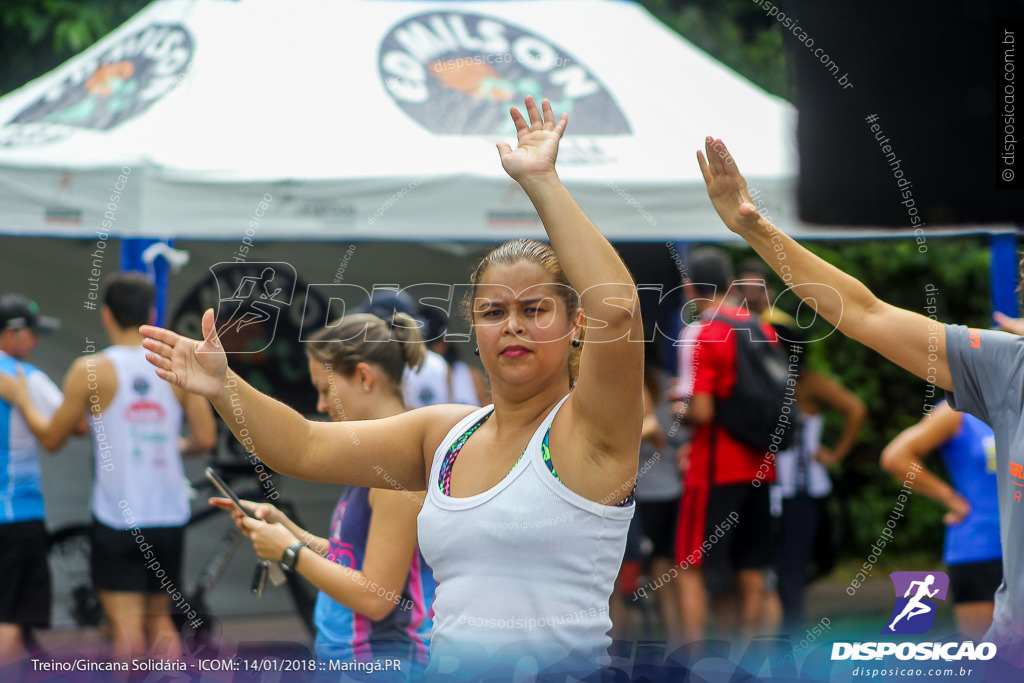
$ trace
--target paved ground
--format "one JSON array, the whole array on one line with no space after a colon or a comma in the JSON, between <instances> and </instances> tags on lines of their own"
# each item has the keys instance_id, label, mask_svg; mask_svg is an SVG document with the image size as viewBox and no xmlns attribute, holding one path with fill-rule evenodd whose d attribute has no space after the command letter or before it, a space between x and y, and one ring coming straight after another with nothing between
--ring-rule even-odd
<instances>
[{"instance_id":1,"label":"paved ground","mask_svg":"<svg viewBox=\"0 0 1024 683\"><path fill-rule=\"evenodd\" d=\"M312 649L312 641L296 615L256 615L243 618L237 617L220 620L220 652L228 656L270 643L285 645L298 651L304 648ZM55 657L62 657L71 652L91 657L102 656L106 647L105 637L98 627L82 629L57 629L39 632L37 639L44 652Z\"/></svg>"},{"instance_id":2,"label":"paved ground","mask_svg":"<svg viewBox=\"0 0 1024 683\"><path fill-rule=\"evenodd\" d=\"M892 588L881 581L864 585L853 598L844 591L848 584L833 581L817 583L811 587L808 597L808 624L812 626L819 623L823 617L831 624L829 636L836 639L845 631L867 629L880 630L892 609ZM219 640L222 652L231 654L247 651L267 644L299 650L312 647L312 639L289 607L271 612L259 612L252 609L252 596L244 595L243 604L233 610L234 614L221 618ZM99 628L81 629L56 629L39 633L38 640L45 649L53 653L72 650L88 655L102 652L105 640ZM241 611L247 612L246 616L236 616ZM636 636L640 638L639 621Z\"/></svg>"}]
</instances>

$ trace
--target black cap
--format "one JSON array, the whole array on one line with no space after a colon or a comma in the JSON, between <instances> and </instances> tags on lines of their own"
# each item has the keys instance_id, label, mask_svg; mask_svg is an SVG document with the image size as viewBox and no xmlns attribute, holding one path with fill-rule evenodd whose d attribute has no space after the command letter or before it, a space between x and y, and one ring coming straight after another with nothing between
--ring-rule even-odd
<instances>
[{"instance_id":1,"label":"black cap","mask_svg":"<svg viewBox=\"0 0 1024 683\"><path fill-rule=\"evenodd\" d=\"M408 294L399 291L386 289L376 289L368 300L351 313L370 313L384 320L390 324L393 320L395 313L403 313L417 319L415 302Z\"/></svg>"},{"instance_id":2,"label":"black cap","mask_svg":"<svg viewBox=\"0 0 1024 683\"><path fill-rule=\"evenodd\" d=\"M33 301L21 295L15 294L0 297L0 331L8 329L18 329L27 328L35 332L51 332L60 328L60 322L57 318L41 315L39 311L39 306Z\"/></svg>"},{"instance_id":3,"label":"black cap","mask_svg":"<svg viewBox=\"0 0 1024 683\"><path fill-rule=\"evenodd\" d=\"M420 306L417 318L423 322L424 326L421 331L424 341L429 344L435 341L442 340L448 331L448 318L443 311L438 308L431 306Z\"/></svg>"}]
</instances>

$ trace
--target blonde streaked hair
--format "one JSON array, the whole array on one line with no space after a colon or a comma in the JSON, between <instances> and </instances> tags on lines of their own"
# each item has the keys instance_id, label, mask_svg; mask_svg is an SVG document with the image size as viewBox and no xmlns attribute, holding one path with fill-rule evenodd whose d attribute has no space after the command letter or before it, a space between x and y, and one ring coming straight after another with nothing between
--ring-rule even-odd
<instances>
[{"instance_id":1,"label":"blonde streaked hair","mask_svg":"<svg viewBox=\"0 0 1024 683\"><path fill-rule=\"evenodd\" d=\"M416 369L422 365L427 352L417 321L407 314L396 312L390 322L370 313L362 313L345 316L315 333L305 346L308 357L324 363L328 370L349 378L361 362L378 367L400 394L405 367Z\"/></svg>"}]
</instances>

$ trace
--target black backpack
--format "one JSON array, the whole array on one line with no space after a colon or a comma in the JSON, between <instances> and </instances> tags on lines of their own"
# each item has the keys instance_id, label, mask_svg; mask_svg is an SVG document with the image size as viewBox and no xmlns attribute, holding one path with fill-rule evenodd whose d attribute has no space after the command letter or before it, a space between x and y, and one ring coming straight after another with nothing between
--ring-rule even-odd
<instances>
[{"instance_id":1,"label":"black backpack","mask_svg":"<svg viewBox=\"0 0 1024 683\"><path fill-rule=\"evenodd\" d=\"M735 440L765 452L775 443L775 452L784 450L792 444L797 413L793 397L793 387L786 387L789 376L788 359L776 345L769 342L755 317L744 320L717 315L713 319L727 323L734 329L731 333L735 343L735 382L728 398L715 400L715 422L727 431ZM783 418L783 407L787 396L790 400L785 421Z\"/></svg>"}]
</instances>

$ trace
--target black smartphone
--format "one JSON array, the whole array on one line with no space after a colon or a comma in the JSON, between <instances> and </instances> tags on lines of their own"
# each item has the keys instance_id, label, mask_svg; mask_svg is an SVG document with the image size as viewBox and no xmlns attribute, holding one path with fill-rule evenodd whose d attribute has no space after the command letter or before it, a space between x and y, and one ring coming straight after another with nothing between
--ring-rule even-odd
<instances>
[{"instance_id":1,"label":"black smartphone","mask_svg":"<svg viewBox=\"0 0 1024 683\"><path fill-rule=\"evenodd\" d=\"M218 474L212 467L206 467L205 474L207 477L220 491L224 496L228 498L234 503L236 507L246 515L255 519L255 515L248 510L242 503L237 495Z\"/></svg>"},{"instance_id":2,"label":"black smartphone","mask_svg":"<svg viewBox=\"0 0 1024 683\"><path fill-rule=\"evenodd\" d=\"M272 584L276 586L282 584L286 579L284 571L278 563L271 564L268 560L260 560L253 575L252 592L257 595L261 594L268 575ZM207 467L204 474L220 491L226 497L232 501L235 506L250 518L259 519L243 505L240 499L237 495L217 473L212 467Z\"/></svg>"}]
</instances>

